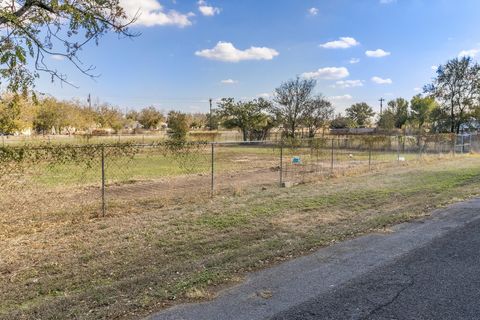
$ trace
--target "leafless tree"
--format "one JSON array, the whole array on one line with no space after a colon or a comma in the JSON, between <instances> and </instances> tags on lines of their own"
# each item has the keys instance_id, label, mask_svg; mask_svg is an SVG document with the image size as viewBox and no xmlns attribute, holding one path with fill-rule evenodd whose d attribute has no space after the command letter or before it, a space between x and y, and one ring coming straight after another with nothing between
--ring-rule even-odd
<instances>
[{"instance_id":1,"label":"leafless tree","mask_svg":"<svg viewBox=\"0 0 480 320\"><path fill-rule=\"evenodd\" d=\"M335 110L333 106L330 101L326 100L322 95L318 95L308 100L305 108L302 114L301 119L302 124L308 129L308 138L314 138L319 129L324 129L333 118L335 114Z\"/></svg>"},{"instance_id":2,"label":"leafless tree","mask_svg":"<svg viewBox=\"0 0 480 320\"><path fill-rule=\"evenodd\" d=\"M316 81L312 79L304 79L297 77L296 79L285 82L275 90L274 100L274 104L272 107L272 111L283 125L284 127L284 133L286 137L294 137L298 127L301 123L302 117L309 106L313 91L316 85Z\"/></svg>"}]
</instances>

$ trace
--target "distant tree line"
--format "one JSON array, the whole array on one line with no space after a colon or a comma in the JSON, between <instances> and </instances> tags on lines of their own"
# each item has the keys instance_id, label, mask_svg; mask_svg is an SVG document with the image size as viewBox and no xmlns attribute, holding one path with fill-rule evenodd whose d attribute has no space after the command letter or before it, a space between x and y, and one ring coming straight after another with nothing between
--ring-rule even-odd
<instances>
[{"instance_id":1,"label":"distant tree line","mask_svg":"<svg viewBox=\"0 0 480 320\"><path fill-rule=\"evenodd\" d=\"M480 65L468 57L452 59L437 69L433 83L424 87L424 94L415 96L409 101L399 98L389 102L388 107L379 117L378 126L387 130L404 128L408 127L420 132L443 133L458 133L462 130L479 129L480 111Z\"/></svg>"},{"instance_id":2,"label":"distant tree line","mask_svg":"<svg viewBox=\"0 0 480 320\"><path fill-rule=\"evenodd\" d=\"M298 78L287 81L277 88L271 101L260 99L236 102L231 98L222 100L218 105L216 113L226 128L238 128L243 134L244 140L262 139L274 127L281 128L285 137L294 137L300 134L312 138L327 128L334 129L362 128L375 127L385 131L404 129L416 133L458 133L463 129L480 129L480 65L468 57L452 59L438 68L432 83L424 87L424 93L413 97L410 101L400 97L389 101L385 110L379 114L375 113L370 105L364 102L354 104L345 110L344 114L335 114L335 110L331 103L320 94L314 94L316 80Z\"/></svg>"},{"instance_id":3,"label":"distant tree line","mask_svg":"<svg viewBox=\"0 0 480 320\"><path fill-rule=\"evenodd\" d=\"M272 101L261 98L248 101L240 101L236 102L233 98L222 99L214 112L225 128L238 128L242 133L244 140L260 140L265 139L270 131L274 128L281 128L285 137L294 137L298 134L299 130L307 137L313 138L321 128L325 128L328 123L333 119L334 113L334 108L332 104L321 95L314 95L314 91L316 84L315 80L302 79L298 77L296 79L285 82L279 87L275 91Z\"/></svg>"},{"instance_id":4,"label":"distant tree line","mask_svg":"<svg viewBox=\"0 0 480 320\"><path fill-rule=\"evenodd\" d=\"M38 134L55 134L94 133L105 133L125 131L166 129L166 125L177 128L184 136L191 129L200 129L206 127L207 115L200 113L184 113L173 111L166 114L154 107L149 107L136 111L130 111L125 114L118 109L107 104L100 104L92 107L86 106L77 101L62 101L49 97L35 101L21 97L17 95L3 97L0 101L0 134L9 135L20 133L28 129Z\"/></svg>"},{"instance_id":5,"label":"distant tree line","mask_svg":"<svg viewBox=\"0 0 480 320\"><path fill-rule=\"evenodd\" d=\"M272 129L281 130L284 137L291 138L299 136L312 138L330 129L365 128L378 128L384 131L407 129L414 132L454 133L470 126L478 127L480 116L480 65L468 57L452 59L439 67L431 84L424 87L424 92L408 100L399 98L389 101L384 111L377 115L366 102L352 104L343 114L336 114L333 104L321 94L316 93L317 81L298 77L283 83L276 89L271 99L258 98L247 101L237 101L232 98L221 99L211 114L201 113L184 113L177 111L163 112L153 107L123 113L118 109L106 104L101 104L90 108L77 101L59 101L53 98L30 100L18 95L4 96L0 101L0 134L13 134L29 128L39 134L55 132L60 133L90 132L94 130L108 130L117 132L123 129L133 129L158 130L167 124L171 136L177 139L184 139L190 129L204 129L216 130L220 127L239 130L242 134L243 140L265 140Z\"/></svg>"}]
</instances>

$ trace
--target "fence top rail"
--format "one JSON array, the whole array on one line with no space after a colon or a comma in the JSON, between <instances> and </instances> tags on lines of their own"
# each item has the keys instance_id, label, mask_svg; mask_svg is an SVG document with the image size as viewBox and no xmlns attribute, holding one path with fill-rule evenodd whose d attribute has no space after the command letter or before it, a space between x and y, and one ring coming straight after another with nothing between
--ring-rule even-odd
<instances>
[{"instance_id":1,"label":"fence top rail","mask_svg":"<svg viewBox=\"0 0 480 320\"><path fill-rule=\"evenodd\" d=\"M373 138L396 139L403 137L404 138L429 138L439 136L445 137L445 135L399 135L373 136L375 135L363 136L356 135L352 136L331 136L297 139L292 141L279 139L280 140L236 141L189 141L180 143L179 145L191 146L200 145L236 145L240 146L245 145L280 146L287 146L291 143L311 142L324 140L325 141L343 141L354 140L359 141L363 140L367 141ZM8 145L0 146L0 149L21 150L37 150L62 149L84 149L107 148L135 147L139 148L158 147L175 145L175 142L167 140L163 140L144 143L122 142L110 143L81 144L71 144L67 143L63 144L52 143L48 143L41 145Z\"/></svg>"}]
</instances>

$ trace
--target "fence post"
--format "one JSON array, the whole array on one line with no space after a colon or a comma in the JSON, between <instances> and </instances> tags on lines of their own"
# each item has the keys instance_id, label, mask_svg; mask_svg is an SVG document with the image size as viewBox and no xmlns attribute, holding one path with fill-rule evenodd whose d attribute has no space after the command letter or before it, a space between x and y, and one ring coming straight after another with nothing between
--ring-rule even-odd
<instances>
[{"instance_id":1,"label":"fence post","mask_svg":"<svg viewBox=\"0 0 480 320\"><path fill-rule=\"evenodd\" d=\"M334 140L335 142L334 138L332 138L331 149L331 170L333 174L334 166Z\"/></svg>"},{"instance_id":2,"label":"fence post","mask_svg":"<svg viewBox=\"0 0 480 320\"><path fill-rule=\"evenodd\" d=\"M453 150L453 155L455 158L456 154L457 140L457 136L458 135L454 134Z\"/></svg>"},{"instance_id":3,"label":"fence post","mask_svg":"<svg viewBox=\"0 0 480 320\"><path fill-rule=\"evenodd\" d=\"M280 167L279 180L279 184L281 188L283 185L283 144L281 141L280 146Z\"/></svg>"},{"instance_id":4,"label":"fence post","mask_svg":"<svg viewBox=\"0 0 480 320\"><path fill-rule=\"evenodd\" d=\"M368 156L369 156L368 160L369 166L369 170L371 170L371 165L372 149L372 143L369 143L369 151Z\"/></svg>"},{"instance_id":5,"label":"fence post","mask_svg":"<svg viewBox=\"0 0 480 320\"><path fill-rule=\"evenodd\" d=\"M215 161L214 153L215 151L215 146L213 141L211 144L211 197L215 196L214 195L214 171L215 165L214 167Z\"/></svg>"},{"instance_id":6,"label":"fence post","mask_svg":"<svg viewBox=\"0 0 480 320\"><path fill-rule=\"evenodd\" d=\"M101 151L101 167L102 183L102 187L101 191L102 197L102 216L105 217L106 213L105 191L105 148L106 147L102 146Z\"/></svg>"},{"instance_id":7,"label":"fence post","mask_svg":"<svg viewBox=\"0 0 480 320\"><path fill-rule=\"evenodd\" d=\"M420 140L419 149L419 154L418 158L419 156L419 161L422 160L422 151L423 147L422 144L422 140Z\"/></svg>"},{"instance_id":8,"label":"fence post","mask_svg":"<svg viewBox=\"0 0 480 320\"><path fill-rule=\"evenodd\" d=\"M397 138L397 162L400 163L400 141L401 137L399 135Z\"/></svg>"}]
</instances>

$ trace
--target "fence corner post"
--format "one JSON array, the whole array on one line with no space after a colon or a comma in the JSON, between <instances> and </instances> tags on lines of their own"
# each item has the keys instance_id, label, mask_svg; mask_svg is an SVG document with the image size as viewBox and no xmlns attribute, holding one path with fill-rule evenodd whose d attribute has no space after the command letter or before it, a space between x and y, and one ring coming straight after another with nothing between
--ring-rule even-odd
<instances>
[{"instance_id":1,"label":"fence corner post","mask_svg":"<svg viewBox=\"0 0 480 320\"><path fill-rule=\"evenodd\" d=\"M397 162L400 163L400 146L401 136L397 136Z\"/></svg>"},{"instance_id":2,"label":"fence corner post","mask_svg":"<svg viewBox=\"0 0 480 320\"><path fill-rule=\"evenodd\" d=\"M280 164L279 181L279 186L282 187L283 187L283 142L280 142Z\"/></svg>"},{"instance_id":3,"label":"fence corner post","mask_svg":"<svg viewBox=\"0 0 480 320\"><path fill-rule=\"evenodd\" d=\"M333 138L332 137L331 146L331 170L333 174L334 168L334 143L335 139Z\"/></svg>"},{"instance_id":4,"label":"fence corner post","mask_svg":"<svg viewBox=\"0 0 480 320\"><path fill-rule=\"evenodd\" d=\"M457 156L456 155L457 141L457 136L458 135L454 134L453 145L453 157Z\"/></svg>"},{"instance_id":5,"label":"fence corner post","mask_svg":"<svg viewBox=\"0 0 480 320\"><path fill-rule=\"evenodd\" d=\"M215 165L215 145L213 141L211 144L211 196L213 199L214 193L214 187L215 179L214 175Z\"/></svg>"},{"instance_id":6,"label":"fence corner post","mask_svg":"<svg viewBox=\"0 0 480 320\"><path fill-rule=\"evenodd\" d=\"M102 216L105 217L106 213L106 208L105 189L105 148L103 145L101 148L101 171L102 183L101 187L102 205Z\"/></svg>"},{"instance_id":7,"label":"fence corner post","mask_svg":"<svg viewBox=\"0 0 480 320\"><path fill-rule=\"evenodd\" d=\"M371 166L372 154L372 143L369 143L368 161L369 170L371 170Z\"/></svg>"}]
</instances>

